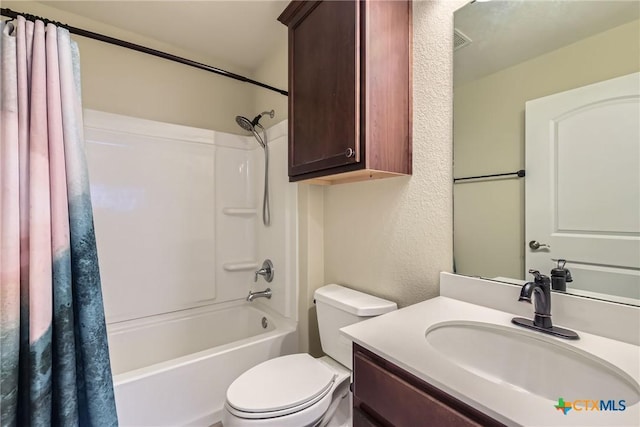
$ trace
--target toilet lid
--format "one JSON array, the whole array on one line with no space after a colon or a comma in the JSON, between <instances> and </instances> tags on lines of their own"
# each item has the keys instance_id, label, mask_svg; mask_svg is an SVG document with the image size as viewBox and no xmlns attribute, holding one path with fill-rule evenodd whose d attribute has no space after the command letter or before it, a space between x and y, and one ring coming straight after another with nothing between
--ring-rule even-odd
<instances>
[{"instance_id":1,"label":"toilet lid","mask_svg":"<svg viewBox=\"0 0 640 427\"><path fill-rule=\"evenodd\" d=\"M313 401L328 391L332 386L336 376L330 369L307 354L295 354L275 358L262 363L250 369L238 377L227 390L227 403L232 407L242 412L261 413L286 410L290 408L301 409L300 406Z\"/></svg>"}]
</instances>

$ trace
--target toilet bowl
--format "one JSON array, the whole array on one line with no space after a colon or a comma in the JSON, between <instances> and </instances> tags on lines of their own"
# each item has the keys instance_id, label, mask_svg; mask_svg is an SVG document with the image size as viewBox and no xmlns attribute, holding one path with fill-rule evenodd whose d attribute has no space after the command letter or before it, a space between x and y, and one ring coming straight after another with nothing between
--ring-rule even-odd
<instances>
[{"instance_id":1,"label":"toilet bowl","mask_svg":"<svg viewBox=\"0 0 640 427\"><path fill-rule=\"evenodd\" d=\"M316 290L315 296L322 349L328 355L316 359L305 353L281 356L259 364L239 376L228 389L223 414L223 427L300 427L307 426L330 427L348 424L351 405L349 387L352 364L351 355L351 342L340 335L339 328L397 309L396 303L337 285L328 285Z\"/></svg>"},{"instance_id":2,"label":"toilet bowl","mask_svg":"<svg viewBox=\"0 0 640 427\"><path fill-rule=\"evenodd\" d=\"M247 371L238 378L228 389L223 422L224 427L245 426L294 427L318 425L328 412L334 412L342 399L347 398L350 375L350 371L327 357L316 359L305 353L279 357L265 362Z\"/></svg>"}]
</instances>

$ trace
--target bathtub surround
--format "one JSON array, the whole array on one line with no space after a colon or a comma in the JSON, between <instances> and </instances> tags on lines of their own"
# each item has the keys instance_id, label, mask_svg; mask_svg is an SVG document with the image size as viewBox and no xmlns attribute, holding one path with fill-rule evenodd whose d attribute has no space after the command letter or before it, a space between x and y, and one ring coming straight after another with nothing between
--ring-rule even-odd
<instances>
[{"instance_id":1,"label":"bathtub surround","mask_svg":"<svg viewBox=\"0 0 640 427\"><path fill-rule=\"evenodd\" d=\"M252 366L273 357L297 351L296 317L297 239L296 187L288 182L286 171L286 120L269 128L271 224L266 228L261 221L262 183L264 175L263 151L252 136L243 136L87 110L85 114L88 158L95 201L96 232L103 270L105 304L114 370L115 393L120 421L124 425L209 425L219 420L224 400L224 392L233 379ZM273 261L275 272L273 280L268 284L261 276L254 283L254 273L267 258ZM273 298L246 302L248 292L263 291L268 285L272 290Z\"/></svg>"},{"instance_id":2,"label":"bathtub surround","mask_svg":"<svg viewBox=\"0 0 640 427\"><path fill-rule=\"evenodd\" d=\"M269 228L261 225L261 184L264 174L263 152L252 136L242 136L86 110L87 151L95 203L97 241L102 258L106 313L109 324L235 300L244 300L250 291L263 290L267 283L260 277L254 283L254 273L267 258L272 260L277 274L269 285L273 291L273 299L260 302L295 320L296 231L295 186L286 180L286 120L268 130L272 168L270 174L272 223ZM114 163L119 165L117 173L113 168ZM140 164L146 165L141 174Z\"/></svg>"},{"instance_id":3,"label":"bathtub surround","mask_svg":"<svg viewBox=\"0 0 640 427\"><path fill-rule=\"evenodd\" d=\"M2 406L0 425L87 425L116 426L118 422L115 407L92 213L83 135L78 48L70 39L68 31L38 21L32 23L19 16L14 22L2 25L2 140L0 166L2 228L1 233L1 329L2 369L0 373Z\"/></svg>"}]
</instances>

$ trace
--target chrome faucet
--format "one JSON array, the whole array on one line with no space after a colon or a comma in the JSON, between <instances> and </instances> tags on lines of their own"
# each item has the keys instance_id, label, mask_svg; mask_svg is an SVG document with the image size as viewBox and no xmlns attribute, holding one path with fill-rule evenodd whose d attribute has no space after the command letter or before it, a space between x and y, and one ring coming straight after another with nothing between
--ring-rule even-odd
<instances>
[{"instance_id":1,"label":"chrome faucet","mask_svg":"<svg viewBox=\"0 0 640 427\"><path fill-rule=\"evenodd\" d=\"M517 317L512 319L512 323L521 326L567 339L579 339L578 335L574 332L566 329L552 326L551 317L551 281L549 277L541 274L538 270L530 269L529 273L534 275L534 282L528 282L522 287L518 301L531 303L532 297L534 301L534 321L528 319Z\"/></svg>"},{"instance_id":2,"label":"chrome faucet","mask_svg":"<svg viewBox=\"0 0 640 427\"><path fill-rule=\"evenodd\" d=\"M259 298L264 298L271 299L272 295L272 292L270 288L267 288L267 289L263 291L255 292L250 291L248 297L247 295L246 301L252 302L254 299Z\"/></svg>"}]
</instances>

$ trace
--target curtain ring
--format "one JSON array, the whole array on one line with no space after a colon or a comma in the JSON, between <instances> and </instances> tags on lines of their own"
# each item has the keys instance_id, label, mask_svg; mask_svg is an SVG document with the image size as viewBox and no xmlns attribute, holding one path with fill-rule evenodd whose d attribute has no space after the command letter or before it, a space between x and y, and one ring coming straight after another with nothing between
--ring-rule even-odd
<instances>
[{"instance_id":1,"label":"curtain ring","mask_svg":"<svg viewBox=\"0 0 640 427\"><path fill-rule=\"evenodd\" d=\"M15 18L11 18L9 19L3 22L3 23L5 27L4 31L6 36L13 37L15 36L15 32L17 27L15 24Z\"/></svg>"}]
</instances>

